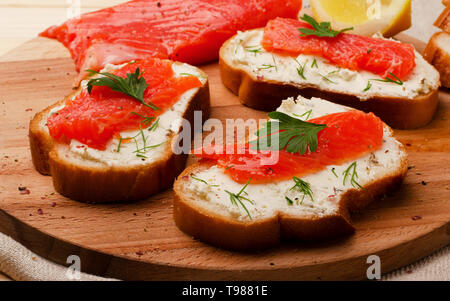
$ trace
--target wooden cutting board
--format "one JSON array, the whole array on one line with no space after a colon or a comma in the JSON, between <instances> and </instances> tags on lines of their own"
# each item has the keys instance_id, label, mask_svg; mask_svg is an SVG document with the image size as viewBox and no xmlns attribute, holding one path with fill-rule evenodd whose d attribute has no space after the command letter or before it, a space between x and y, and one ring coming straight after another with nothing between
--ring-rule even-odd
<instances>
[{"instance_id":1,"label":"wooden cutting board","mask_svg":"<svg viewBox=\"0 0 450 301\"><path fill-rule=\"evenodd\" d=\"M65 49L56 42L41 38L36 38L0 58L0 229L40 255L64 265L69 255L80 255L82 271L103 276L132 280L320 280L366 279L367 257L373 254L380 256L382 274L398 268L425 256L450 242L450 95L447 90L440 93L440 105L434 121L429 125L416 131L395 131L396 137L406 145L411 168L401 189L394 194L376 202L363 212L352 217L357 230L355 234L332 242L311 244L291 243L266 251L253 253L241 253L226 251L209 246L184 234L177 229L172 218L172 192L168 190L146 200L129 204L103 205L88 205L66 199L53 190L51 178L36 173L31 162L27 136L29 120L38 112L71 92L71 84L76 74L73 63ZM264 118L265 114L240 105L236 97L223 87L220 80L217 64L201 67L209 74L212 97L212 117L221 119L230 118ZM20 194L18 186L26 186L31 194ZM413 41L420 49L424 44Z\"/></svg>"}]
</instances>

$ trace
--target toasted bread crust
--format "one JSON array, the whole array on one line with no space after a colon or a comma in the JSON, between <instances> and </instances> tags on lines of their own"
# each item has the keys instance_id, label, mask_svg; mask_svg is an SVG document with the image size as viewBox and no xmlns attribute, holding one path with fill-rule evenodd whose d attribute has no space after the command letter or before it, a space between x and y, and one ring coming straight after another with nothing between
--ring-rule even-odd
<instances>
[{"instance_id":1,"label":"toasted bread crust","mask_svg":"<svg viewBox=\"0 0 450 301\"><path fill-rule=\"evenodd\" d=\"M438 32L433 35L430 39L425 50L424 54L424 58L438 70L440 74L441 82L444 87L450 88L450 56L447 51L440 48L437 41L441 35L450 35L450 33L442 32Z\"/></svg>"},{"instance_id":2,"label":"toasted bread crust","mask_svg":"<svg viewBox=\"0 0 450 301\"><path fill-rule=\"evenodd\" d=\"M448 32L450 33L450 5L447 5L447 6L440 15L435 22L434 25L435 26L443 30L443 31Z\"/></svg>"},{"instance_id":3,"label":"toasted bread crust","mask_svg":"<svg viewBox=\"0 0 450 301\"><path fill-rule=\"evenodd\" d=\"M292 84L288 84L262 79L258 79L244 70L235 67L230 64L226 58L225 51L230 40L221 47L219 62L221 79L224 85L235 94L238 96L241 103L252 108L267 111L273 111L280 105L282 100L291 97L295 97L301 95L308 98L315 97L322 98L338 104L355 108L367 112L373 112L391 127L398 129L412 129L424 126L432 120L438 104L438 91L437 89L425 95L412 99L393 97L378 96L362 101L357 96L320 90L312 87L305 88L301 88Z\"/></svg>"},{"instance_id":4,"label":"toasted bread crust","mask_svg":"<svg viewBox=\"0 0 450 301\"><path fill-rule=\"evenodd\" d=\"M79 93L79 89L78 89L67 96L62 100L48 107L42 111L36 114L30 122L29 127L29 138L32 160L34 166L38 172L44 175L50 175L49 158L49 154L52 149L54 145L53 140L50 136L48 132L42 131L40 125L43 121L48 115L53 108L63 105L67 100L72 98L75 94Z\"/></svg>"},{"instance_id":5,"label":"toasted bread crust","mask_svg":"<svg viewBox=\"0 0 450 301\"><path fill-rule=\"evenodd\" d=\"M176 225L184 232L207 243L223 248L242 251L264 249L278 245L281 240L298 240L317 241L335 238L353 233L355 229L350 223L349 212L360 210L376 199L400 185L407 171L407 157L401 163L401 167L390 174L365 186L364 190L350 189L341 197L339 210L336 214L318 218L307 218L279 213L273 217L247 222L243 222L225 217L195 204L185 190L185 182L190 180L190 174L209 168L212 164L204 163L197 163L189 167L179 176L174 185L174 201L173 214Z\"/></svg>"},{"instance_id":6,"label":"toasted bread crust","mask_svg":"<svg viewBox=\"0 0 450 301\"><path fill-rule=\"evenodd\" d=\"M177 139L177 135L172 135L166 149L164 158L147 165L124 168L104 167L89 167L76 165L60 156L55 149L55 144L49 134L40 128L40 124L52 108L64 104L65 100L49 107L36 115L30 123L29 135L33 164L40 173L52 176L55 190L66 197L82 202L93 203L100 203L126 201L132 201L142 199L170 187L178 174L185 168L186 154L177 155L172 152L171 145ZM190 101L187 109L182 117L192 123L194 118L194 111L202 110L202 121L209 117L210 107L209 84L207 81L198 91Z\"/></svg>"}]
</instances>

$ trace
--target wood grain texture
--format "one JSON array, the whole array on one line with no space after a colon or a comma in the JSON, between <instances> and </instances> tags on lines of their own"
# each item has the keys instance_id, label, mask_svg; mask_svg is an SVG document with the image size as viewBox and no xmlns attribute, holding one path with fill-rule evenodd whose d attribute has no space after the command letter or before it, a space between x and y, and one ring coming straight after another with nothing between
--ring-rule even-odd
<instances>
[{"instance_id":1,"label":"wood grain texture","mask_svg":"<svg viewBox=\"0 0 450 301\"><path fill-rule=\"evenodd\" d=\"M7 276L1 273L0 274L0 281L11 281L11 279Z\"/></svg>"},{"instance_id":2,"label":"wood grain texture","mask_svg":"<svg viewBox=\"0 0 450 301\"><path fill-rule=\"evenodd\" d=\"M168 190L149 199L129 204L89 205L68 200L54 192L50 178L37 173L32 166L27 138L28 124L33 115L71 92L71 84L76 74L74 66L65 49L56 42L37 38L0 58L0 229L43 257L64 264L68 255L80 255L82 271L99 275L131 280L209 280L218 279L309 280L364 279L368 265L365 259L372 254L380 255L383 274L427 255L450 242L450 94L441 90L438 112L433 122L424 128L413 131L395 131L396 137L407 146L411 168L403 186L393 195L376 202L366 210L352 217L356 231L354 235L335 241L317 244L291 243L267 251L255 253L240 253L221 250L192 239L177 229L172 218L172 191ZM212 95L212 118L263 118L267 114L241 106L235 96L222 86L216 64L201 67L209 75ZM31 194L20 194L18 186L26 186Z\"/></svg>"}]
</instances>

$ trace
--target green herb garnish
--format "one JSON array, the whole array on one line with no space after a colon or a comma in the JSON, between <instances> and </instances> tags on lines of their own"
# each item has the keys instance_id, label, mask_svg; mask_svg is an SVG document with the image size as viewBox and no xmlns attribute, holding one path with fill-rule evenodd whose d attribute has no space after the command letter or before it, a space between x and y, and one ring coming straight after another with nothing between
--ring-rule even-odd
<instances>
[{"instance_id":1,"label":"green herb garnish","mask_svg":"<svg viewBox=\"0 0 450 301\"><path fill-rule=\"evenodd\" d=\"M338 83L331 80L327 77L319 73L318 72L319 76L320 76L325 80L331 83L336 84Z\"/></svg>"},{"instance_id":2,"label":"green herb garnish","mask_svg":"<svg viewBox=\"0 0 450 301\"><path fill-rule=\"evenodd\" d=\"M130 113L138 116L144 119L142 123L145 125L147 125L151 122L153 121L154 117L144 116L136 112L132 112Z\"/></svg>"},{"instance_id":3,"label":"green herb garnish","mask_svg":"<svg viewBox=\"0 0 450 301\"><path fill-rule=\"evenodd\" d=\"M346 184L347 178L350 177L350 184L355 188L363 188L356 180L358 177L358 175L356 170L357 164L355 160L343 173L344 177L343 182L344 187Z\"/></svg>"},{"instance_id":4,"label":"green herb garnish","mask_svg":"<svg viewBox=\"0 0 450 301\"><path fill-rule=\"evenodd\" d=\"M143 95L148 85L145 80L143 76L143 72L141 73L139 68L136 68L135 73L127 73L126 78L115 75L111 73L105 72L101 73L93 70L85 70L91 75L99 74L104 76L103 77L95 78L89 80L87 84L88 93L90 94L92 90L93 86L106 86L110 88L115 91L117 91L132 97L140 101L142 104L155 110L159 110L159 108L154 105L150 102L148 103L143 100Z\"/></svg>"},{"instance_id":5,"label":"green herb garnish","mask_svg":"<svg viewBox=\"0 0 450 301\"><path fill-rule=\"evenodd\" d=\"M230 200L233 205L237 207L239 207L239 203L241 206L246 212L249 218L252 219L252 218L247 208L243 202L241 201L243 200L249 202L249 203L254 205L255 204L254 201L251 200L246 197L242 196L243 193L247 194L244 191L246 187L247 187L251 180L251 178L250 178L240 191L236 194L231 192L227 190L224 191L229 194Z\"/></svg>"},{"instance_id":6,"label":"green herb garnish","mask_svg":"<svg viewBox=\"0 0 450 301\"><path fill-rule=\"evenodd\" d=\"M202 179L196 177L192 175L191 174L191 178L198 181L203 183L209 186L214 187L219 187L219 185L211 185L206 181Z\"/></svg>"},{"instance_id":7,"label":"green herb garnish","mask_svg":"<svg viewBox=\"0 0 450 301\"><path fill-rule=\"evenodd\" d=\"M155 145L147 145L147 138L149 137L146 137L142 128L142 126L140 123L139 128L139 132L133 137L124 138L120 137L119 140L118 146L116 150L116 152L120 152L121 146L122 146L122 142L126 140L133 140L135 144L136 148L136 150L132 153L136 153L136 156L141 158L146 159L145 153L150 149L155 148L165 143L165 142ZM137 139L140 135L142 138L143 143L143 147L139 147L139 144ZM149 128L151 128L158 124L158 118L155 123Z\"/></svg>"},{"instance_id":8,"label":"green herb garnish","mask_svg":"<svg viewBox=\"0 0 450 301\"><path fill-rule=\"evenodd\" d=\"M178 75L186 76L190 76L200 78L206 78L206 76L200 74L198 75L193 74L189 73L181 73Z\"/></svg>"},{"instance_id":9,"label":"green herb garnish","mask_svg":"<svg viewBox=\"0 0 450 301\"><path fill-rule=\"evenodd\" d=\"M304 75L305 68L308 61L307 59L302 66L301 64L300 64L297 59L294 59L297 63L299 66L299 68L297 68L297 72L301 78L302 77L305 81L306 79L306 77Z\"/></svg>"},{"instance_id":10,"label":"green herb garnish","mask_svg":"<svg viewBox=\"0 0 450 301\"><path fill-rule=\"evenodd\" d=\"M246 46L245 49L248 52L254 53L256 58L256 56L257 54L262 52L262 49L258 46Z\"/></svg>"},{"instance_id":11,"label":"green herb garnish","mask_svg":"<svg viewBox=\"0 0 450 301\"><path fill-rule=\"evenodd\" d=\"M161 119L157 118L155 122L148 128L148 131L152 131L156 130L156 129L159 125L159 120Z\"/></svg>"},{"instance_id":12,"label":"green herb garnish","mask_svg":"<svg viewBox=\"0 0 450 301\"><path fill-rule=\"evenodd\" d=\"M334 166L331 170L333 174L337 179L338 177L338 176L335 171L335 170Z\"/></svg>"},{"instance_id":13,"label":"green herb garnish","mask_svg":"<svg viewBox=\"0 0 450 301\"><path fill-rule=\"evenodd\" d=\"M286 202L287 200L288 205L293 205L294 202L289 198L290 197L285 196Z\"/></svg>"},{"instance_id":14,"label":"green herb garnish","mask_svg":"<svg viewBox=\"0 0 450 301\"><path fill-rule=\"evenodd\" d=\"M240 39L238 44L235 48L235 54L237 54L238 49L238 45L239 47L242 43L243 41L244 40Z\"/></svg>"},{"instance_id":15,"label":"green herb garnish","mask_svg":"<svg viewBox=\"0 0 450 301\"><path fill-rule=\"evenodd\" d=\"M370 80L384 82L389 82L394 83L398 85L403 85L403 81L401 81L398 77L393 74L394 73L389 72L389 76L390 74L394 79L395 77L395 80L388 77L385 77L385 79L372 79Z\"/></svg>"},{"instance_id":16,"label":"green herb garnish","mask_svg":"<svg viewBox=\"0 0 450 301\"><path fill-rule=\"evenodd\" d=\"M258 68L258 70L264 70L274 68L276 69L276 66L274 65L267 64L263 64L262 67Z\"/></svg>"},{"instance_id":17,"label":"green herb garnish","mask_svg":"<svg viewBox=\"0 0 450 301\"><path fill-rule=\"evenodd\" d=\"M314 67L318 68L317 59L316 61L315 57L312 63L311 68L315 68Z\"/></svg>"},{"instance_id":18,"label":"green herb garnish","mask_svg":"<svg viewBox=\"0 0 450 301\"><path fill-rule=\"evenodd\" d=\"M273 55L272 54L273 63L274 63L273 65L269 64L263 64L262 67L258 68L258 70L270 69L273 68L277 71L278 71L278 67L277 67L275 59Z\"/></svg>"},{"instance_id":19,"label":"green herb garnish","mask_svg":"<svg viewBox=\"0 0 450 301\"><path fill-rule=\"evenodd\" d=\"M137 157L138 156L141 155L150 149L152 149L160 146L166 142L163 142L155 145L145 146L141 148L140 148L133 152L134 153L138 153Z\"/></svg>"},{"instance_id":20,"label":"green herb garnish","mask_svg":"<svg viewBox=\"0 0 450 301\"><path fill-rule=\"evenodd\" d=\"M327 74L327 76L331 76L336 74L341 70L339 69L332 71Z\"/></svg>"},{"instance_id":21,"label":"green herb garnish","mask_svg":"<svg viewBox=\"0 0 450 301\"><path fill-rule=\"evenodd\" d=\"M126 139L120 138L119 137L119 141L118 146L116 150L116 152L120 152L121 144L122 146L122 141Z\"/></svg>"},{"instance_id":22,"label":"green herb garnish","mask_svg":"<svg viewBox=\"0 0 450 301\"><path fill-rule=\"evenodd\" d=\"M342 29L344 30L336 31L332 29L331 28L331 23L329 22L321 22L320 24L312 17L306 14L305 14L299 19L303 20L308 23L313 27L313 29L307 28L301 28L297 29L301 32L301 36L307 36L314 35L320 37L335 37L342 33L346 31L353 30L353 27Z\"/></svg>"},{"instance_id":23,"label":"green herb garnish","mask_svg":"<svg viewBox=\"0 0 450 301\"><path fill-rule=\"evenodd\" d=\"M309 183L304 181L299 178L294 176L293 179L293 180L295 184L294 186L290 188L290 191L295 189L300 191L302 194L302 199L300 203L301 204L302 204L306 196L309 196L312 201L314 201L312 194L312 191Z\"/></svg>"},{"instance_id":24,"label":"green herb garnish","mask_svg":"<svg viewBox=\"0 0 450 301\"><path fill-rule=\"evenodd\" d=\"M371 82L369 81L371 80L369 80L366 87L363 91L364 92L368 91L372 86Z\"/></svg>"},{"instance_id":25,"label":"green herb garnish","mask_svg":"<svg viewBox=\"0 0 450 301\"><path fill-rule=\"evenodd\" d=\"M301 115L300 115L293 113L294 116L301 118L305 116L307 117L304 119L305 121L309 119L312 112L312 108L311 110L305 112Z\"/></svg>"},{"instance_id":26,"label":"green herb garnish","mask_svg":"<svg viewBox=\"0 0 450 301\"><path fill-rule=\"evenodd\" d=\"M318 143L317 134L322 130L327 127L325 124L316 124L303 121L281 112L272 112L268 114L273 121L266 122L261 129L256 132L258 139L248 143L253 144L252 149L265 150L279 150L286 149L287 152L305 154L308 149L312 152L317 151ZM272 140L278 141L278 145L273 145Z\"/></svg>"}]
</instances>

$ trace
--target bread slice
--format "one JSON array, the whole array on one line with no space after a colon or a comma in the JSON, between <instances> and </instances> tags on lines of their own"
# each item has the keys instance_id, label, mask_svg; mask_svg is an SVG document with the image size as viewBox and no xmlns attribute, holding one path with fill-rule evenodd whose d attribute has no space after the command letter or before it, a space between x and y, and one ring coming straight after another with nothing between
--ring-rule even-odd
<instances>
[{"instance_id":1,"label":"bread slice","mask_svg":"<svg viewBox=\"0 0 450 301\"><path fill-rule=\"evenodd\" d=\"M321 58L307 55L301 55L297 57L297 63L292 57L266 52L261 45L264 29L257 29L239 33L224 44L220 51L220 69L222 81L232 92L239 96L240 101L247 106L257 109L271 111L278 107L283 99L292 96L319 97L327 99L333 102L352 107L368 112L373 112L392 127L400 129L410 129L423 126L431 121L436 110L438 101L439 73L416 52L416 67L408 80L401 85L386 82L372 81L370 89L364 91L368 85L368 81L378 77L372 73L364 71L357 72L331 65ZM304 79L298 74L297 69L305 63ZM317 69L312 67L314 60L317 65Z\"/></svg>"},{"instance_id":2,"label":"bread slice","mask_svg":"<svg viewBox=\"0 0 450 301\"><path fill-rule=\"evenodd\" d=\"M254 201L254 205L245 203L251 217L240 207L234 206L225 190L237 193L243 186L235 182L216 165L211 163L199 162L189 167L179 176L174 185L175 195L173 213L176 224L181 230L194 237L219 247L236 250L251 250L267 248L279 244L281 239L306 240L326 240L353 233L355 229L350 222L350 212L358 210L395 188L401 183L407 171L407 157L403 146L393 136L390 128L385 124L382 148L356 160L356 169L358 176L358 181L364 188L359 190L348 183L343 183L343 173L352 162L339 165L330 165L323 171L302 177L304 181L310 183L314 199L305 198L303 203L291 205L286 201L285 196L293 200L299 195L289 189L294 185L292 180L276 182L268 184L249 184L245 190L246 197ZM309 99L300 97L284 100L278 110L296 118L311 110L311 118L338 112L343 112L352 109L317 98Z\"/></svg>"},{"instance_id":3,"label":"bread slice","mask_svg":"<svg viewBox=\"0 0 450 301\"><path fill-rule=\"evenodd\" d=\"M85 88L85 81L78 90L63 100L49 107L37 114L30 122L29 137L33 164L40 173L52 176L55 190L65 196L74 200L91 203L99 203L137 200L147 197L170 187L178 174L185 168L186 154L174 154L172 147L182 129L182 119L193 122L194 111L202 111L203 120L207 118L210 109L209 86L206 74L199 69L189 65L175 62L173 66L175 74L187 73L197 75L202 83L201 87L189 90L183 94L175 105L159 116L159 123L155 130L146 132L146 140L151 141L151 145L160 145L147 151L146 158L137 157L135 152L136 146L133 142L121 144L120 152L116 152L119 141L115 139L109 143L105 151L99 151L88 147L73 139L69 145L55 142L49 134L46 122L49 116L64 107L67 99L71 99ZM122 137L134 137L138 131L129 131L121 134ZM136 143L141 146L144 142L142 136L137 136ZM109 65L102 71L108 71L117 67Z\"/></svg>"},{"instance_id":4,"label":"bread slice","mask_svg":"<svg viewBox=\"0 0 450 301\"><path fill-rule=\"evenodd\" d=\"M445 87L450 88L450 33L444 32L438 32L433 35L430 39L428 43L424 53L424 57L439 71L442 85Z\"/></svg>"},{"instance_id":5,"label":"bread slice","mask_svg":"<svg viewBox=\"0 0 450 301\"><path fill-rule=\"evenodd\" d=\"M443 30L443 31L448 32L450 33L450 5L447 5L446 7L437 19L434 24L437 27Z\"/></svg>"}]
</instances>

